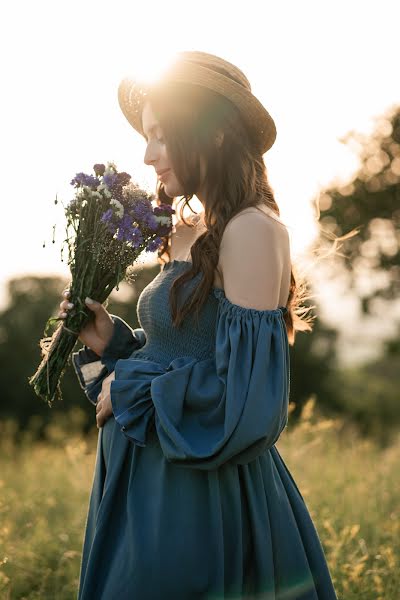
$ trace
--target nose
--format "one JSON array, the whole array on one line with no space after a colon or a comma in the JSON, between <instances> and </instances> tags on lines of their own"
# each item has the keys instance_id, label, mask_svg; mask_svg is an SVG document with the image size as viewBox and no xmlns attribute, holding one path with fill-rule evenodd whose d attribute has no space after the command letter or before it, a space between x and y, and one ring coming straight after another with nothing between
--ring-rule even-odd
<instances>
[{"instance_id":1,"label":"nose","mask_svg":"<svg viewBox=\"0 0 400 600\"><path fill-rule=\"evenodd\" d=\"M155 145L150 141L147 145L143 160L146 165L151 165L157 161L159 157L158 152Z\"/></svg>"}]
</instances>

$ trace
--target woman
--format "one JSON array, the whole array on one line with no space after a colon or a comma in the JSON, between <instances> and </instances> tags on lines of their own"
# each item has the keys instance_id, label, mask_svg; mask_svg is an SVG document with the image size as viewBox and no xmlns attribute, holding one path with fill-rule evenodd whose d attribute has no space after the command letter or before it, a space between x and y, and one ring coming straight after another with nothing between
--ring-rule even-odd
<instances>
[{"instance_id":1,"label":"woman","mask_svg":"<svg viewBox=\"0 0 400 600\"><path fill-rule=\"evenodd\" d=\"M95 472L89 506L80 575L79 600L145 600L211 598L329 600L337 598L320 541L302 496L274 444L287 424L289 393L289 343L293 344L296 329L311 329L310 322L297 316L301 295L291 268L289 238L268 183L262 156L275 141L276 129L271 116L251 92L249 81L237 67L216 56L201 52L182 52L164 77L150 87L125 78L119 86L119 104L128 121L148 141L144 161L158 173L157 197L159 203L183 197L179 223L158 254L169 261L140 295L136 309L141 327L134 330L95 301L86 301L96 317L79 335L85 346L72 357L81 384L95 408L99 434ZM183 208L196 193L204 208L195 223L183 219ZM66 298L60 305L62 318L71 306Z\"/></svg>"}]
</instances>

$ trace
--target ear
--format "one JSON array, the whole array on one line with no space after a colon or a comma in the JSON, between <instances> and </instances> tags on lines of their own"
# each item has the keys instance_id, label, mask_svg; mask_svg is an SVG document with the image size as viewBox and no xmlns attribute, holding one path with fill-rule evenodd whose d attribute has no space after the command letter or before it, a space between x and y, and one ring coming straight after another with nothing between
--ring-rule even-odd
<instances>
[{"instance_id":1,"label":"ear","mask_svg":"<svg viewBox=\"0 0 400 600\"><path fill-rule=\"evenodd\" d=\"M215 139L215 142L218 148L222 145L224 137L224 133L222 130L218 129Z\"/></svg>"}]
</instances>

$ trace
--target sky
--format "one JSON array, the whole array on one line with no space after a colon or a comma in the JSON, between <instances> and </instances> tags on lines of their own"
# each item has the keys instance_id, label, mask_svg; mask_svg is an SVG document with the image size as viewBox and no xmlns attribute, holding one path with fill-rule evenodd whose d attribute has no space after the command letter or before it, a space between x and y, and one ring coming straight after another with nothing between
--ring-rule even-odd
<instances>
[{"instance_id":1,"label":"sky","mask_svg":"<svg viewBox=\"0 0 400 600\"><path fill-rule=\"evenodd\" d=\"M56 196L66 203L71 199L73 188L68 184L77 171L91 172L93 163L115 161L119 169L128 171L138 183L154 191L156 182L152 168L143 164L145 142L127 123L117 103L117 89L120 79L129 73L153 73L174 51L195 49L220 55L241 68L251 82L253 92L273 116L278 132L275 144L264 156L274 194L290 233L293 259L302 259L318 230L313 200L320 191L334 182L346 182L358 166L357 156L341 139L351 130L367 133L373 130L375 119L400 101L398 77L398 29L400 5L396 0L364 1L359 0L247 1L158 2L92 1L60 3L41 0L33 2L15 0L3 7L0 41L2 79L0 152L4 172L1 184L3 217L0 221L0 308L6 303L5 282L12 276L36 273L68 274L66 265L60 261L60 246L64 231L62 208L52 202ZM325 283L319 291L323 316L336 325L347 319L354 323L355 302ZM56 244L51 244L53 224L56 228Z\"/></svg>"}]
</instances>

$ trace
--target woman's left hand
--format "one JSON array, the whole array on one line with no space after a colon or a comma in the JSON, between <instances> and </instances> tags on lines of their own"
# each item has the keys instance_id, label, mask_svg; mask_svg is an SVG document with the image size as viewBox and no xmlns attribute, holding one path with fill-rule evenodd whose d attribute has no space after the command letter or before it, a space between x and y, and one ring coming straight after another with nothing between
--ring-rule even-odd
<instances>
[{"instance_id":1,"label":"woman's left hand","mask_svg":"<svg viewBox=\"0 0 400 600\"><path fill-rule=\"evenodd\" d=\"M96 408L96 420L98 428L102 427L107 420L113 413L111 401L110 391L110 387L111 383L115 378L115 373L114 371L104 379L102 383L102 391L98 394Z\"/></svg>"}]
</instances>

